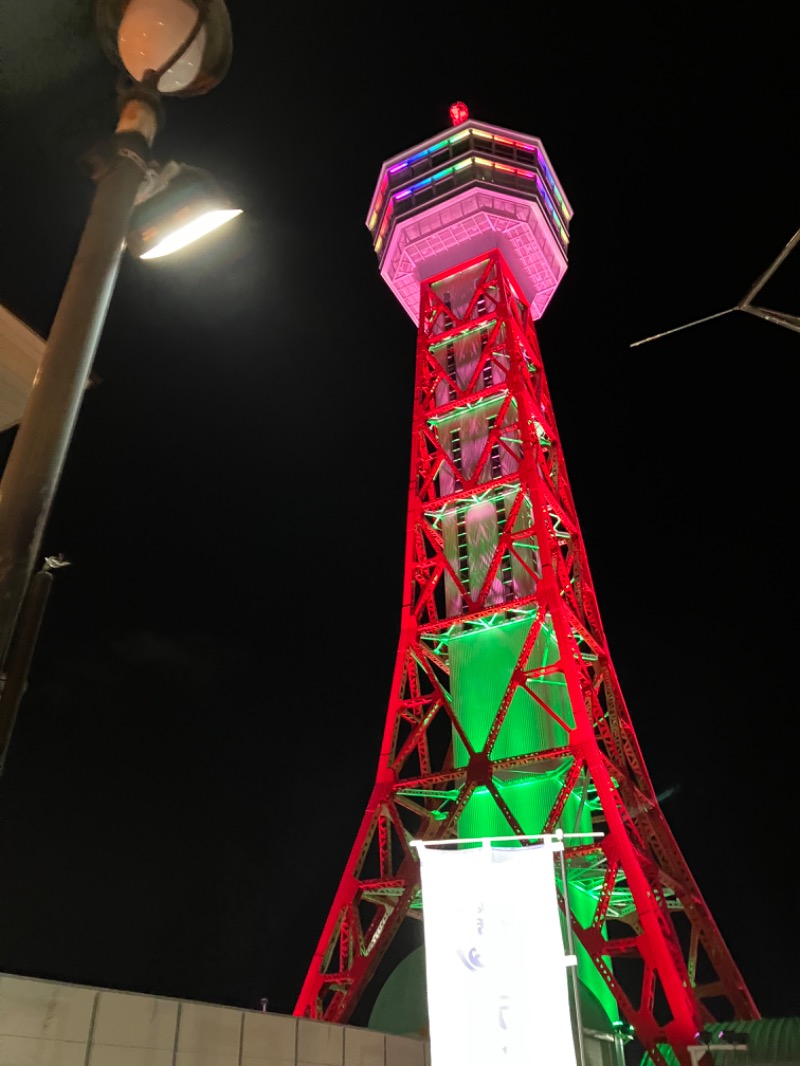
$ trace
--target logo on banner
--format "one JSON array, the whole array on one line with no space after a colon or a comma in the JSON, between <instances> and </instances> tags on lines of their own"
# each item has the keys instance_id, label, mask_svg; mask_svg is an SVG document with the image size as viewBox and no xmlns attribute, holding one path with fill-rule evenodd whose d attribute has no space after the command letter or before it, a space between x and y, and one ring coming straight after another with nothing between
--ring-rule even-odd
<instances>
[{"instance_id":1,"label":"logo on banner","mask_svg":"<svg viewBox=\"0 0 800 1066\"><path fill-rule=\"evenodd\" d=\"M500 992L498 999L497 1024L500 1030L500 1045L499 1049L503 1055L508 1055L508 1044L506 1038L506 1034L509 1028L509 1020L508 1016L511 1010L511 997L508 993ZM467 969L472 972L486 968L477 946L473 946L465 950L462 946L456 949L456 955ZM475 935L479 937L484 936L486 907L482 901L477 907L475 922ZM507 921L500 919L499 924L503 931L498 938L498 942L502 942L503 938L514 934Z\"/></svg>"}]
</instances>

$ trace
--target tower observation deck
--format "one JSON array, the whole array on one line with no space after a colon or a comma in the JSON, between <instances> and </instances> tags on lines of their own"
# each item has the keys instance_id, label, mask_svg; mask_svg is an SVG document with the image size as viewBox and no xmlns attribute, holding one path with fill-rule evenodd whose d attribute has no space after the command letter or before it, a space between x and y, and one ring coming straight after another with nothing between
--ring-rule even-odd
<instances>
[{"instance_id":1,"label":"tower observation deck","mask_svg":"<svg viewBox=\"0 0 800 1066\"><path fill-rule=\"evenodd\" d=\"M540 140L469 119L446 134L435 137L384 163L366 221L379 259L381 274L416 324L418 318L420 282L486 250L499 249L506 261L515 265L515 276L535 318L541 317L567 267L568 229L572 212Z\"/></svg>"}]
</instances>

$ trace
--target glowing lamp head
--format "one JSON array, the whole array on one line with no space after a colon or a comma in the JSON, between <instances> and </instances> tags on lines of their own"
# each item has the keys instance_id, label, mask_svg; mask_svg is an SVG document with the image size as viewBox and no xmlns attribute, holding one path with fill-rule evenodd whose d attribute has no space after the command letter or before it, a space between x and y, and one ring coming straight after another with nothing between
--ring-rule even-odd
<instances>
[{"instance_id":1,"label":"glowing lamp head","mask_svg":"<svg viewBox=\"0 0 800 1066\"><path fill-rule=\"evenodd\" d=\"M469 116L469 112L467 106L462 102L459 101L452 104L449 109L451 119L453 126L457 126L466 121Z\"/></svg>"},{"instance_id":2,"label":"glowing lamp head","mask_svg":"<svg viewBox=\"0 0 800 1066\"><path fill-rule=\"evenodd\" d=\"M164 167L162 181L155 191L138 205L133 213L127 239L128 250L136 257L147 260L165 257L183 248L242 214L242 210L231 203L209 173L198 168L172 163Z\"/></svg>"},{"instance_id":3,"label":"glowing lamp head","mask_svg":"<svg viewBox=\"0 0 800 1066\"><path fill-rule=\"evenodd\" d=\"M141 82L148 71L157 72L157 92L167 95L188 96L203 94L221 81L229 66L232 51L230 23L224 0L95 0L95 22L101 46L109 58L126 71L135 82Z\"/></svg>"},{"instance_id":4,"label":"glowing lamp head","mask_svg":"<svg viewBox=\"0 0 800 1066\"><path fill-rule=\"evenodd\" d=\"M210 206L198 213L187 211L184 218L176 217L174 228L152 236L157 237L156 242L138 257L144 260L161 258L172 254L213 231L242 213L241 209L215 209Z\"/></svg>"}]
</instances>

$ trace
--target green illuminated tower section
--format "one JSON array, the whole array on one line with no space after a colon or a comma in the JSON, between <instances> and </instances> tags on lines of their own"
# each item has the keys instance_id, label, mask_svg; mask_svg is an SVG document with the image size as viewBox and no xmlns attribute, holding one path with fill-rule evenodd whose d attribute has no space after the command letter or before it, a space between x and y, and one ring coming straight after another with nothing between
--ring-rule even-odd
<instances>
[{"instance_id":1,"label":"green illuminated tower section","mask_svg":"<svg viewBox=\"0 0 800 1066\"><path fill-rule=\"evenodd\" d=\"M449 270L430 282L424 365L431 371L432 405L425 408L426 428L419 441L427 462L439 465L426 506L431 533L440 535L444 557L441 618L439 654L447 661L452 715L452 762L476 786L467 794L442 796L441 816L451 804L460 803L459 815L452 821L460 838L537 834L557 827L571 834L586 832L585 844L591 843L593 796L576 788L557 805L573 762L568 751L574 720L554 627L537 594L542 570L533 505L524 477L519 402L512 388L512 366L524 341L504 306L503 288L513 301L514 288L501 253L495 252ZM607 1030L618 1020L617 1004L604 978L578 943L579 976L596 1026L601 1005ZM604 875L596 870L570 889L570 904L579 920L590 921ZM527 684L516 688L512 682L520 668L527 672ZM530 351L525 362L534 366L539 353ZM524 760L533 753L539 758L533 766Z\"/></svg>"},{"instance_id":2,"label":"green illuminated tower section","mask_svg":"<svg viewBox=\"0 0 800 1066\"><path fill-rule=\"evenodd\" d=\"M571 210L540 140L474 120L454 105L454 128L384 163L367 220L383 277L415 324L417 333L404 580L398 648L374 786L294 1013L341 1022L348 1020L404 920L424 910L415 841L564 833L568 892L559 880L562 905L578 958L581 1018L592 1028L612 1032L622 1022L631 1027L658 1066L668 1045L684 1066L692 1063L688 1049L706 1020L759 1016L659 808L609 654L569 483L535 328L566 270ZM395 994L388 979L380 996Z\"/></svg>"}]
</instances>

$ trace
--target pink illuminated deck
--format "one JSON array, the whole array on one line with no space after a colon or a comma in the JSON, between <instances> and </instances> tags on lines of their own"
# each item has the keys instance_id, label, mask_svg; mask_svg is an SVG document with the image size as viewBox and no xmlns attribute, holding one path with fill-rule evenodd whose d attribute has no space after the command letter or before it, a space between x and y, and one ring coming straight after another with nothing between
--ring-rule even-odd
<instances>
[{"instance_id":1,"label":"pink illuminated deck","mask_svg":"<svg viewBox=\"0 0 800 1066\"><path fill-rule=\"evenodd\" d=\"M381 275L415 323L418 319L420 286L428 278L456 265L469 256L499 249L506 260L514 264L515 275L530 305L535 318L542 315L567 267L567 258L550 231L539 203L524 201L502 193L473 188L395 225L381 265Z\"/></svg>"}]
</instances>

